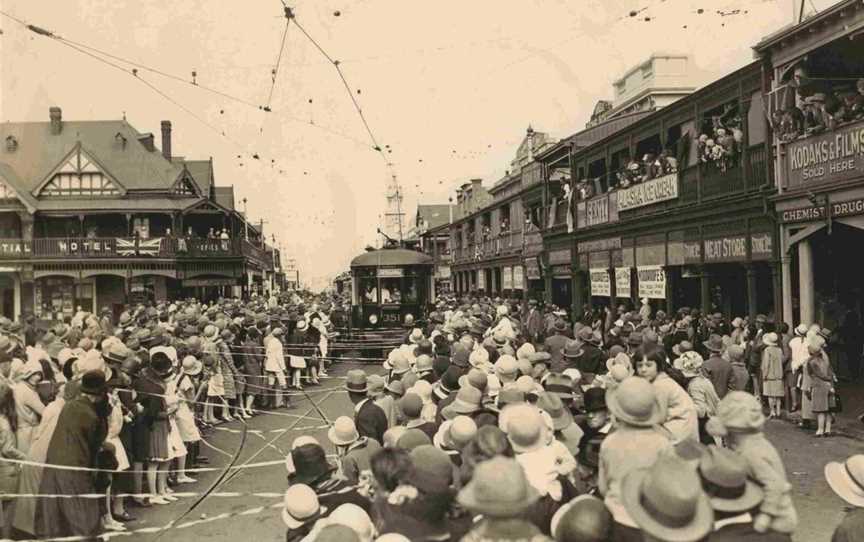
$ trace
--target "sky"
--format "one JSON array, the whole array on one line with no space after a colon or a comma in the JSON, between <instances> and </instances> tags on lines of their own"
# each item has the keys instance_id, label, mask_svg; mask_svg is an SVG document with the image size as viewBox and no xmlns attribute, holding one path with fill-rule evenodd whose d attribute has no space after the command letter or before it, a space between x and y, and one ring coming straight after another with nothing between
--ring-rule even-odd
<instances>
[{"instance_id":1,"label":"sky","mask_svg":"<svg viewBox=\"0 0 864 542\"><path fill-rule=\"evenodd\" d=\"M300 25L331 59L338 60L347 85L332 64L295 23L290 24L281 47L286 21L280 0L221 1L0 0L0 10L69 40L141 65L136 77L124 61L103 57L111 66L55 40L32 33L8 18L0 17L0 122L48 120L48 107L61 106L65 120L126 119L140 131L160 135L160 120L173 121L172 153L192 159L213 157L217 185L234 185L239 211L244 197L250 221L265 220L265 234L274 235L286 258L295 259L303 281L317 289L348 267L351 258L376 241L376 229L384 212L386 184L395 173L404 193L406 220L412 220L417 203L446 203L460 184L478 176L489 187L505 173L528 126L561 139L583 128L598 100L612 97L612 81L654 52L689 52L702 82L712 81L753 60L752 46L765 36L792 22L795 0L443 0L296 0L289 2ZM377 153L353 104L353 95L382 151ZM805 12L826 8L836 0L807 0Z\"/></svg>"}]
</instances>

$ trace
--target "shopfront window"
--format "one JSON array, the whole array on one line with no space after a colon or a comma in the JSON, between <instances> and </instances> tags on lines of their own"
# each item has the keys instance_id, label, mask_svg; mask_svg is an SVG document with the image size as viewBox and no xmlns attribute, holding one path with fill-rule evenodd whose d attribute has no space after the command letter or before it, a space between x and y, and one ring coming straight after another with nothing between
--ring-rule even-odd
<instances>
[{"instance_id":1,"label":"shopfront window","mask_svg":"<svg viewBox=\"0 0 864 542\"><path fill-rule=\"evenodd\" d=\"M73 316L79 306L83 311L93 311L95 294L92 282L75 284L74 279L67 277L50 277L37 280L34 287L34 305L36 314L39 318L53 320L61 320L66 316Z\"/></svg>"}]
</instances>

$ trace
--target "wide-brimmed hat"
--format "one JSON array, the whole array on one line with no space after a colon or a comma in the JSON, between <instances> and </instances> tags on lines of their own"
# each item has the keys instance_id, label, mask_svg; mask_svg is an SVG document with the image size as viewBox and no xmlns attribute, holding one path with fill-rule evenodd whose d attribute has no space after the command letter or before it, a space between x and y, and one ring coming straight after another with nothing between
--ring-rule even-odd
<instances>
[{"instance_id":1,"label":"wide-brimmed hat","mask_svg":"<svg viewBox=\"0 0 864 542\"><path fill-rule=\"evenodd\" d=\"M452 419L461 414L469 415L481 410L482 392L473 386L468 386L461 387L453 402L446 406L442 411L442 416L446 419Z\"/></svg>"},{"instance_id":2,"label":"wide-brimmed hat","mask_svg":"<svg viewBox=\"0 0 864 542\"><path fill-rule=\"evenodd\" d=\"M414 372L420 375L428 373L433 371L433 360L429 355L425 354L420 354L416 359L414 368Z\"/></svg>"},{"instance_id":3,"label":"wide-brimmed hat","mask_svg":"<svg viewBox=\"0 0 864 542\"><path fill-rule=\"evenodd\" d=\"M171 373L172 369L173 369L171 360L166 353L158 353L152 357L150 361L150 368L158 375L164 377Z\"/></svg>"},{"instance_id":4,"label":"wide-brimmed hat","mask_svg":"<svg viewBox=\"0 0 864 542\"><path fill-rule=\"evenodd\" d=\"M403 384L400 380L393 380L388 382L386 386L386 390L400 397L405 394L405 390Z\"/></svg>"},{"instance_id":5,"label":"wide-brimmed hat","mask_svg":"<svg viewBox=\"0 0 864 542\"><path fill-rule=\"evenodd\" d=\"M545 445L544 422L539 410L534 406L525 403L508 406L506 416L502 413L501 417L505 418L502 429L507 433L508 438L515 453L527 453L540 449Z\"/></svg>"},{"instance_id":6,"label":"wide-brimmed hat","mask_svg":"<svg viewBox=\"0 0 864 542\"><path fill-rule=\"evenodd\" d=\"M191 376L195 376L201 373L203 369L203 363L193 356L188 355L183 358L182 364L182 369L184 373Z\"/></svg>"},{"instance_id":7,"label":"wide-brimmed hat","mask_svg":"<svg viewBox=\"0 0 864 542\"><path fill-rule=\"evenodd\" d=\"M573 381L569 376L555 373L550 373L543 382L543 387L547 393L556 395L564 401L571 401L573 397Z\"/></svg>"},{"instance_id":8,"label":"wide-brimmed hat","mask_svg":"<svg viewBox=\"0 0 864 542\"><path fill-rule=\"evenodd\" d=\"M557 395L546 392L539 395L536 405L548 414L552 420L554 431L560 431L568 427L573 424L573 418L571 412L564 405L560 397Z\"/></svg>"},{"instance_id":9,"label":"wide-brimmed hat","mask_svg":"<svg viewBox=\"0 0 864 542\"><path fill-rule=\"evenodd\" d=\"M410 483L425 494L440 495L448 493L454 477L453 464L447 454L433 445L421 445L411 449L410 454L414 468L409 476Z\"/></svg>"},{"instance_id":10,"label":"wide-brimmed hat","mask_svg":"<svg viewBox=\"0 0 864 542\"><path fill-rule=\"evenodd\" d=\"M518 372L518 364L513 356L507 355L502 355L494 364L494 370L496 375L501 376L515 376Z\"/></svg>"},{"instance_id":11,"label":"wide-brimmed hat","mask_svg":"<svg viewBox=\"0 0 864 542\"><path fill-rule=\"evenodd\" d=\"M374 397L384 392L386 385L386 381L383 376L375 374L367 376L367 392L369 395Z\"/></svg>"},{"instance_id":12,"label":"wide-brimmed hat","mask_svg":"<svg viewBox=\"0 0 864 542\"><path fill-rule=\"evenodd\" d=\"M744 512L755 508L763 499L764 493L761 487L747 477L747 465L740 455L728 449L712 446L704 448L697 468L702 481L702 486L709 498L712 508L717 511L726 512Z\"/></svg>"},{"instance_id":13,"label":"wide-brimmed hat","mask_svg":"<svg viewBox=\"0 0 864 542\"><path fill-rule=\"evenodd\" d=\"M311 443L302 445L292 449L291 455L294 472L289 475L289 481L293 484L299 483L310 484L316 482L334 471L335 467L331 465L327 462L325 451L320 445Z\"/></svg>"},{"instance_id":14,"label":"wide-brimmed hat","mask_svg":"<svg viewBox=\"0 0 864 542\"><path fill-rule=\"evenodd\" d=\"M346 380L345 389L350 392L364 394L367 392L368 388L366 375L364 371L359 369L352 370L349 370L346 375Z\"/></svg>"},{"instance_id":15,"label":"wide-brimmed hat","mask_svg":"<svg viewBox=\"0 0 864 542\"><path fill-rule=\"evenodd\" d=\"M433 444L440 449L460 450L472 440L476 436L478 428L475 421L467 416L461 415L456 417L452 420L444 421L433 438Z\"/></svg>"},{"instance_id":16,"label":"wide-brimmed hat","mask_svg":"<svg viewBox=\"0 0 864 542\"><path fill-rule=\"evenodd\" d=\"M408 338L409 342L416 345L425 338L424 337L422 330L418 328L413 328Z\"/></svg>"},{"instance_id":17,"label":"wide-brimmed hat","mask_svg":"<svg viewBox=\"0 0 864 542\"><path fill-rule=\"evenodd\" d=\"M479 464L476 468L470 482L458 493L457 500L461 506L475 513L491 517L515 517L531 507L539 498L539 493L527 480L523 468L515 459L497 456Z\"/></svg>"},{"instance_id":18,"label":"wide-brimmed hat","mask_svg":"<svg viewBox=\"0 0 864 542\"><path fill-rule=\"evenodd\" d=\"M779 340L778 333L770 332L763 335L762 340L763 344L767 346L777 346Z\"/></svg>"},{"instance_id":19,"label":"wide-brimmed hat","mask_svg":"<svg viewBox=\"0 0 864 542\"><path fill-rule=\"evenodd\" d=\"M326 507L320 505L317 495L314 490L307 485L303 484L293 484L286 490L283 503L282 517L283 521L290 531L298 529L304 525L317 520L327 511Z\"/></svg>"},{"instance_id":20,"label":"wide-brimmed hat","mask_svg":"<svg viewBox=\"0 0 864 542\"><path fill-rule=\"evenodd\" d=\"M96 370L98 371L88 371L82 375L81 381L79 389L80 393L91 395L103 395L107 389L106 376L104 372Z\"/></svg>"},{"instance_id":21,"label":"wide-brimmed hat","mask_svg":"<svg viewBox=\"0 0 864 542\"><path fill-rule=\"evenodd\" d=\"M399 408L405 417L410 420L419 418L423 408L423 402L420 396L409 389L399 400Z\"/></svg>"},{"instance_id":22,"label":"wide-brimmed hat","mask_svg":"<svg viewBox=\"0 0 864 542\"><path fill-rule=\"evenodd\" d=\"M717 334L711 334L708 340L703 342L704 347L711 352L721 352L723 349L723 344L722 337Z\"/></svg>"},{"instance_id":23,"label":"wide-brimmed hat","mask_svg":"<svg viewBox=\"0 0 864 542\"><path fill-rule=\"evenodd\" d=\"M606 391L606 401L608 410L615 416L616 420L632 425L642 427L649 427L660 423L665 417L665 413L657 399L656 393L651 383L641 377L627 377L617 387Z\"/></svg>"},{"instance_id":24,"label":"wide-brimmed hat","mask_svg":"<svg viewBox=\"0 0 864 542\"><path fill-rule=\"evenodd\" d=\"M360 436L353 419L347 416L340 416L335 420L333 424L328 430L328 439L336 446L347 446L359 440Z\"/></svg>"},{"instance_id":25,"label":"wide-brimmed hat","mask_svg":"<svg viewBox=\"0 0 864 542\"><path fill-rule=\"evenodd\" d=\"M864 455L860 454L849 457L845 462L829 462L824 469L825 478L832 489L837 495L852 506L864 508Z\"/></svg>"},{"instance_id":26,"label":"wide-brimmed hat","mask_svg":"<svg viewBox=\"0 0 864 542\"><path fill-rule=\"evenodd\" d=\"M566 332L568 329L568 325L561 319L556 319L554 323L553 324L553 330L559 332Z\"/></svg>"},{"instance_id":27,"label":"wide-brimmed hat","mask_svg":"<svg viewBox=\"0 0 864 542\"><path fill-rule=\"evenodd\" d=\"M565 345L563 352L563 356L566 358L577 358L583 355L582 345L578 341L570 340Z\"/></svg>"},{"instance_id":28,"label":"wide-brimmed hat","mask_svg":"<svg viewBox=\"0 0 864 542\"><path fill-rule=\"evenodd\" d=\"M794 333L796 336L803 337L807 334L809 327L805 324L801 323L803 324L800 324L795 328Z\"/></svg>"},{"instance_id":29,"label":"wide-brimmed hat","mask_svg":"<svg viewBox=\"0 0 864 542\"><path fill-rule=\"evenodd\" d=\"M714 516L709 499L702 489L698 476L692 469L688 469L683 461L673 456L663 456L658 459L652 467L633 470L624 477L621 484L621 495L626 511L643 532L661 540L672 542L689 542L703 539L711 532L714 522Z\"/></svg>"}]
</instances>

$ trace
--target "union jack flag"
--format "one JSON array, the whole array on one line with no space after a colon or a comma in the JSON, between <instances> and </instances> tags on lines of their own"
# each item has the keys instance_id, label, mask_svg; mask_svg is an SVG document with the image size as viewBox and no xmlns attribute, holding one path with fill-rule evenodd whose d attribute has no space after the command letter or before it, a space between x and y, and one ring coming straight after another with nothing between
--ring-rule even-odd
<instances>
[{"instance_id":1,"label":"union jack flag","mask_svg":"<svg viewBox=\"0 0 864 542\"><path fill-rule=\"evenodd\" d=\"M160 252L162 238L142 239L125 239L117 238L116 251L119 256L156 256Z\"/></svg>"}]
</instances>

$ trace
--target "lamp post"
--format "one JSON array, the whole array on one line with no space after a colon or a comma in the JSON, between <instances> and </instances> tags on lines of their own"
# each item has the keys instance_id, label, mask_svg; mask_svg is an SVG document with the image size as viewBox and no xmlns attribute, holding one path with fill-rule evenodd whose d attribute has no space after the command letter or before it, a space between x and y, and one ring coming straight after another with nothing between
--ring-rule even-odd
<instances>
[{"instance_id":1,"label":"lamp post","mask_svg":"<svg viewBox=\"0 0 864 542\"><path fill-rule=\"evenodd\" d=\"M244 230L244 239L248 241L248 226L247 203L248 200L245 196L241 201L243 204L243 208Z\"/></svg>"}]
</instances>

